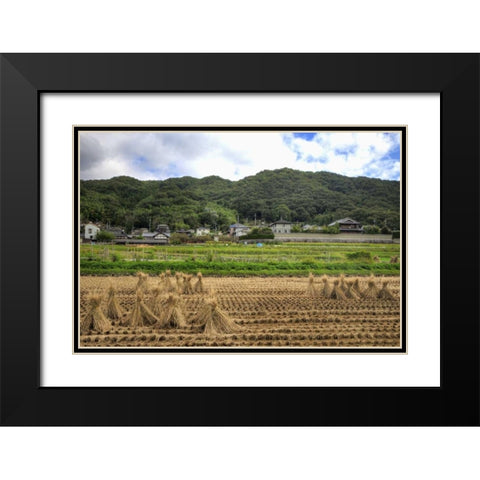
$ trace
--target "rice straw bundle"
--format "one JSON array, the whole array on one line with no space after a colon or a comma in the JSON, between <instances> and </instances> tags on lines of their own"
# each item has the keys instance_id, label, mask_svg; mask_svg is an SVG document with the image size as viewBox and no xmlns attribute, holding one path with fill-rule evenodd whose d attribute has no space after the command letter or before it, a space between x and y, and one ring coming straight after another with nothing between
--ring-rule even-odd
<instances>
[{"instance_id":1,"label":"rice straw bundle","mask_svg":"<svg viewBox=\"0 0 480 480\"><path fill-rule=\"evenodd\" d=\"M102 297L100 294L91 294L88 298L89 305L89 309L85 317L81 322L80 328L81 334L85 334L93 330L99 333L104 333L111 328L111 324L109 320L104 315L100 308Z\"/></svg>"},{"instance_id":2,"label":"rice straw bundle","mask_svg":"<svg viewBox=\"0 0 480 480\"><path fill-rule=\"evenodd\" d=\"M136 287L136 291L140 290L144 292L147 290L148 275L143 273L144 272L137 272L136 276L138 277L138 281Z\"/></svg>"},{"instance_id":3,"label":"rice straw bundle","mask_svg":"<svg viewBox=\"0 0 480 480\"><path fill-rule=\"evenodd\" d=\"M378 263L380 262L380 258L378 256L374 256L373 259L374 262Z\"/></svg>"},{"instance_id":4,"label":"rice straw bundle","mask_svg":"<svg viewBox=\"0 0 480 480\"><path fill-rule=\"evenodd\" d=\"M218 301L215 296L210 295L205 299L204 304L199 313L198 318L196 323L203 325L203 333L208 336L234 333L240 330L239 326L219 308Z\"/></svg>"},{"instance_id":5,"label":"rice straw bundle","mask_svg":"<svg viewBox=\"0 0 480 480\"><path fill-rule=\"evenodd\" d=\"M307 289L307 295L313 297L315 297L317 293L316 290L314 283L314 277L312 273L310 273L308 279L309 281Z\"/></svg>"},{"instance_id":6,"label":"rice straw bundle","mask_svg":"<svg viewBox=\"0 0 480 480\"><path fill-rule=\"evenodd\" d=\"M353 287L354 283L352 280L346 282L346 289L345 294L346 298L355 299L359 299L360 297Z\"/></svg>"},{"instance_id":7,"label":"rice straw bundle","mask_svg":"<svg viewBox=\"0 0 480 480\"><path fill-rule=\"evenodd\" d=\"M124 312L118 302L113 285L110 285L108 291L107 312L107 316L112 319L116 320L121 318Z\"/></svg>"},{"instance_id":8,"label":"rice straw bundle","mask_svg":"<svg viewBox=\"0 0 480 480\"><path fill-rule=\"evenodd\" d=\"M176 288L178 294L182 293L183 289L183 273L177 272L175 274L176 284Z\"/></svg>"},{"instance_id":9,"label":"rice straw bundle","mask_svg":"<svg viewBox=\"0 0 480 480\"><path fill-rule=\"evenodd\" d=\"M379 292L376 298L390 300L394 300L395 298L393 294L388 287L388 281L384 280L382 283L382 288Z\"/></svg>"},{"instance_id":10,"label":"rice straw bundle","mask_svg":"<svg viewBox=\"0 0 480 480\"><path fill-rule=\"evenodd\" d=\"M183 289L183 293L186 294L193 294L194 292L194 290L191 282L192 280L192 275L190 274L184 276Z\"/></svg>"},{"instance_id":11,"label":"rice straw bundle","mask_svg":"<svg viewBox=\"0 0 480 480\"><path fill-rule=\"evenodd\" d=\"M360 287L359 280L358 278L355 278L352 285L352 290L356 292L360 298L361 296L362 298L362 292Z\"/></svg>"},{"instance_id":12,"label":"rice straw bundle","mask_svg":"<svg viewBox=\"0 0 480 480\"><path fill-rule=\"evenodd\" d=\"M398 262L398 256L393 256L392 258L391 256L390 263L391 264L399 263Z\"/></svg>"},{"instance_id":13,"label":"rice straw bundle","mask_svg":"<svg viewBox=\"0 0 480 480\"><path fill-rule=\"evenodd\" d=\"M323 281L322 295L326 298L330 298L332 291L328 281L328 277L325 275L323 275L321 279L322 283Z\"/></svg>"},{"instance_id":14,"label":"rice straw bundle","mask_svg":"<svg viewBox=\"0 0 480 480\"><path fill-rule=\"evenodd\" d=\"M181 304L179 295L174 294L169 294L167 298L164 314L160 321L160 326L165 327L177 328L185 326L186 324L185 318L181 310L180 306Z\"/></svg>"},{"instance_id":15,"label":"rice straw bundle","mask_svg":"<svg viewBox=\"0 0 480 480\"><path fill-rule=\"evenodd\" d=\"M201 272L198 272L197 275L197 281L194 287L194 292L197 293L204 293L205 291L205 289L203 283L203 277Z\"/></svg>"},{"instance_id":16,"label":"rice straw bundle","mask_svg":"<svg viewBox=\"0 0 480 480\"><path fill-rule=\"evenodd\" d=\"M161 295L163 291L161 287L156 287L152 289L152 296L150 300L148 305L151 311L154 315L158 317L160 316L163 309Z\"/></svg>"},{"instance_id":17,"label":"rice straw bundle","mask_svg":"<svg viewBox=\"0 0 480 480\"><path fill-rule=\"evenodd\" d=\"M339 278L340 283L339 285L342 291L345 292L346 292L347 288L347 286L345 282L345 277L342 273Z\"/></svg>"},{"instance_id":18,"label":"rice straw bundle","mask_svg":"<svg viewBox=\"0 0 480 480\"><path fill-rule=\"evenodd\" d=\"M374 279L373 275L369 277L367 289L362 294L363 298L370 298L368 299L376 298L379 292Z\"/></svg>"},{"instance_id":19,"label":"rice straw bundle","mask_svg":"<svg viewBox=\"0 0 480 480\"><path fill-rule=\"evenodd\" d=\"M330 298L340 300L346 299L345 294L341 288L340 287L340 282L337 278L335 281L334 279L334 285Z\"/></svg>"},{"instance_id":20,"label":"rice straw bundle","mask_svg":"<svg viewBox=\"0 0 480 480\"><path fill-rule=\"evenodd\" d=\"M126 318L124 324L133 327L152 325L160 321L159 319L150 309L144 302L144 294L139 288L136 292L136 302L134 308L130 314Z\"/></svg>"},{"instance_id":21,"label":"rice straw bundle","mask_svg":"<svg viewBox=\"0 0 480 480\"><path fill-rule=\"evenodd\" d=\"M165 289L167 292L171 292L175 291L175 287L172 283L171 278L171 271L166 269L164 282L165 288Z\"/></svg>"}]
</instances>

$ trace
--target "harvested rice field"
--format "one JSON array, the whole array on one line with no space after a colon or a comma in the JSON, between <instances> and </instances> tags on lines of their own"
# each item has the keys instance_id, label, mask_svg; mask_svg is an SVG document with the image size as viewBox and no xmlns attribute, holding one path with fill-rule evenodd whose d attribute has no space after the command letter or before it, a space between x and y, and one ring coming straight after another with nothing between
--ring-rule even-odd
<instances>
[{"instance_id":1,"label":"harvested rice field","mask_svg":"<svg viewBox=\"0 0 480 480\"><path fill-rule=\"evenodd\" d=\"M341 276L279 277L205 277L192 275L166 273L156 276L150 276L140 273L135 276L80 276L80 348L157 348L283 348L397 348L401 346L400 277L345 277Z\"/></svg>"}]
</instances>

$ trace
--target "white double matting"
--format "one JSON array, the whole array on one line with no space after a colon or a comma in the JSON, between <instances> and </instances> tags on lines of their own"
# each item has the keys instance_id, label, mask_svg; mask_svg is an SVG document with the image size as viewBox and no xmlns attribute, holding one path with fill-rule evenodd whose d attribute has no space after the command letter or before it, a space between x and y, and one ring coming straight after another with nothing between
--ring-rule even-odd
<instances>
[{"instance_id":1,"label":"white double matting","mask_svg":"<svg viewBox=\"0 0 480 480\"><path fill-rule=\"evenodd\" d=\"M41 102L41 386L440 386L440 98L438 94L42 94ZM319 353L229 354L134 354L73 354L73 172L73 125L215 125L285 125L408 126L407 151L407 315L408 321L407 354L325 354Z\"/></svg>"}]
</instances>

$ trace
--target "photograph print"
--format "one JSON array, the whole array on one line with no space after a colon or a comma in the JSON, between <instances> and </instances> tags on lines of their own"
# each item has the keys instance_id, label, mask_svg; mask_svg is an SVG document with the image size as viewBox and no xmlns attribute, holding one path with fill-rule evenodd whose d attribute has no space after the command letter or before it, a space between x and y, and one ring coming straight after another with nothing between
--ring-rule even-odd
<instances>
[{"instance_id":1,"label":"photograph print","mask_svg":"<svg viewBox=\"0 0 480 480\"><path fill-rule=\"evenodd\" d=\"M146 127L74 126L75 255L75 287L74 352L88 352L289 353L317 352L322 353L406 353L406 255L405 228L406 182L406 126L384 126Z\"/></svg>"}]
</instances>

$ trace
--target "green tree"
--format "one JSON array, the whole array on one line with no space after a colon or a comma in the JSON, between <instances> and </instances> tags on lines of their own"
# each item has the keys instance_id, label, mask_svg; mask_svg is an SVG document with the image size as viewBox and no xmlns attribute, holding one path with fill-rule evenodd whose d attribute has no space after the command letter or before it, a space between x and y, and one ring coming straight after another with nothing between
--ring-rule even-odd
<instances>
[{"instance_id":1,"label":"green tree","mask_svg":"<svg viewBox=\"0 0 480 480\"><path fill-rule=\"evenodd\" d=\"M114 240L115 236L113 233L103 230L100 230L96 235L96 240L99 242L110 242L110 241Z\"/></svg>"},{"instance_id":2,"label":"green tree","mask_svg":"<svg viewBox=\"0 0 480 480\"><path fill-rule=\"evenodd\" d=\"M285 204L281 204L274 208L274 215L279 219L289 220L290 218L291 212L289 207Z\"/></svg>"},{"instance_id":3,"label":"green tree","mask_svg":"<svg viewBox=\"0 0 480 480\"><path fill-rule=\"evenodd\" d=\"M267 227L260 227L258 228L253 228L248 234L241 237L240 238L241 240L246 239L273 239L274 235L271 229Z\"/></svg>"},{"instance_id":4,"label":"green tree","mask_svg":"<svg viewBox=\"0 0 480 480\"><path fill-rule=\"evenodd\" d=\"M364 233L369 234L379 234L380 232L380 228L376 225L366 225L363 227Z\"/></svg>"},{"instance_id":5,"label":"green tree","mask_svg":"<svg viewBox=\"0 0 480 480\"><path fill-rule=\"evenodd\" d=\"M324 226L321 231L322 233L331 234L337 234L340 232L338 223L331 226Z\"/></svg>"}]
</instances>

